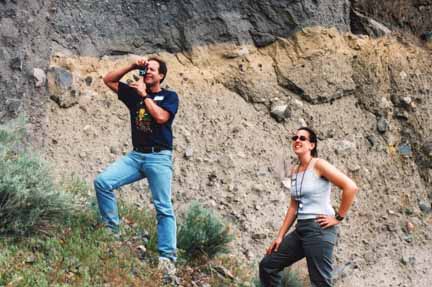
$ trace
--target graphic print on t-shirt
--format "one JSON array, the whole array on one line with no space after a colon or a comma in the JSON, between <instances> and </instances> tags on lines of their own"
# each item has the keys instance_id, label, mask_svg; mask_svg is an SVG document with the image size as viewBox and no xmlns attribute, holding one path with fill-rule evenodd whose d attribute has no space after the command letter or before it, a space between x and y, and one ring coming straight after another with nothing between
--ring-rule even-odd
<instances>
[{"instance_id":1,"label":"graphic print on t-shirt","mask_svg":"<svg viewBox=\"0 0 432 287\"><path fill-rule=\"evenodd\" d=\"M151 115L150 115L142 104L141 104L137 110L136 118L135 123L137 129L145 133L151 133L152 131L151 125L152 119Z\"/></svg>"}]
</instances>

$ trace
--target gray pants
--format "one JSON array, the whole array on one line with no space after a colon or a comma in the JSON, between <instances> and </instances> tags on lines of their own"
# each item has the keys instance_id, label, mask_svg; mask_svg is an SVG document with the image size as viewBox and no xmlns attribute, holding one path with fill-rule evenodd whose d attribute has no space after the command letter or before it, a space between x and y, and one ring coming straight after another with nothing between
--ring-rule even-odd
<instances>
[{"instance_id":1,"label":"gray pants","mask_svg":"<svg viewBox=\"0 0 432 287\"><path fill-rule=\"evenodd\" d=\"M333 247L336 241L337 228L335 226L325 229L321 228L314 218L305 220L298 220L295 230L287 235L283 240L279 247L278 251L265 256L260 263L259 272L261 282L264 287L278 287L281 283L281 276L280 271L305 257L306 257L310 280L313 287L325 287L332 286L331 280Z\"/></svg>"}]
</instances>

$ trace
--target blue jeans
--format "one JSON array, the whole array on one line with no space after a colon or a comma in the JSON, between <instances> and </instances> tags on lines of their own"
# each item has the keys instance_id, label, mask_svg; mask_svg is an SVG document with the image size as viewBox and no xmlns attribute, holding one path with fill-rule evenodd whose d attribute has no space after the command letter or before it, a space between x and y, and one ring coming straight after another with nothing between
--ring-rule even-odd
<instances>
[{"instance_id":1,"label":"blue jeans","mask_svg":"<svg viewBox=\"0 0 432 287\"><path fill-rule=\"evenodd\" d=\"M95 179L94 184L97 199L101 216L104 223L114 231L118 231L120 222L114 190L124 185L132 183L146 177L149 183L150 188L157 216L158 247L158 251L161 257L165 257L175 261L176 259L176 221L171 199L172 163L172 152L168 150L152 153L143 153L132 151L110 165L100 174Z\"/></svg>"}]
</instances>

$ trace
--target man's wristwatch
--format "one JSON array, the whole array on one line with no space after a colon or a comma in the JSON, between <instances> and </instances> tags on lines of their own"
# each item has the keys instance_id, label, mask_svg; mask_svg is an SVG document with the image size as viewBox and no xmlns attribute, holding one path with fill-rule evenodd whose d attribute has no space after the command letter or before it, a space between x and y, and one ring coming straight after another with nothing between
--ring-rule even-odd
<instances>
[{"instance_id":1,"label":"man's wristwatch","mask_svg":"<svg viewBox=\"0 0 432 287\"><path fill-rule=\"evenodd\" d=\"M343 217L337 212L336 211L335 218L339 221L341 221L345 218Z\"/></svg>"}]
</instances>

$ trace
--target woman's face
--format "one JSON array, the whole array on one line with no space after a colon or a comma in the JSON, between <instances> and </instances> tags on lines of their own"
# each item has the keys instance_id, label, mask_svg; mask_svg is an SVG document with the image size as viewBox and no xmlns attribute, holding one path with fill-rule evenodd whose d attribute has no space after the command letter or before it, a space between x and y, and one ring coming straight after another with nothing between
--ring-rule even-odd
<instances>
[{"instance_id":1,"label":"woman's face","mask_svg":"<svg viewBox=\"0 0 432 287\"><path fill-rule=\"evenodd\" d=\"M298 130L295 135L292 139L292 148L294 152L298 155L302 155L311 152L315 145L315 144L310 142L310 136L308 131L304 130Z\"/></svg>"}]
</instances>

